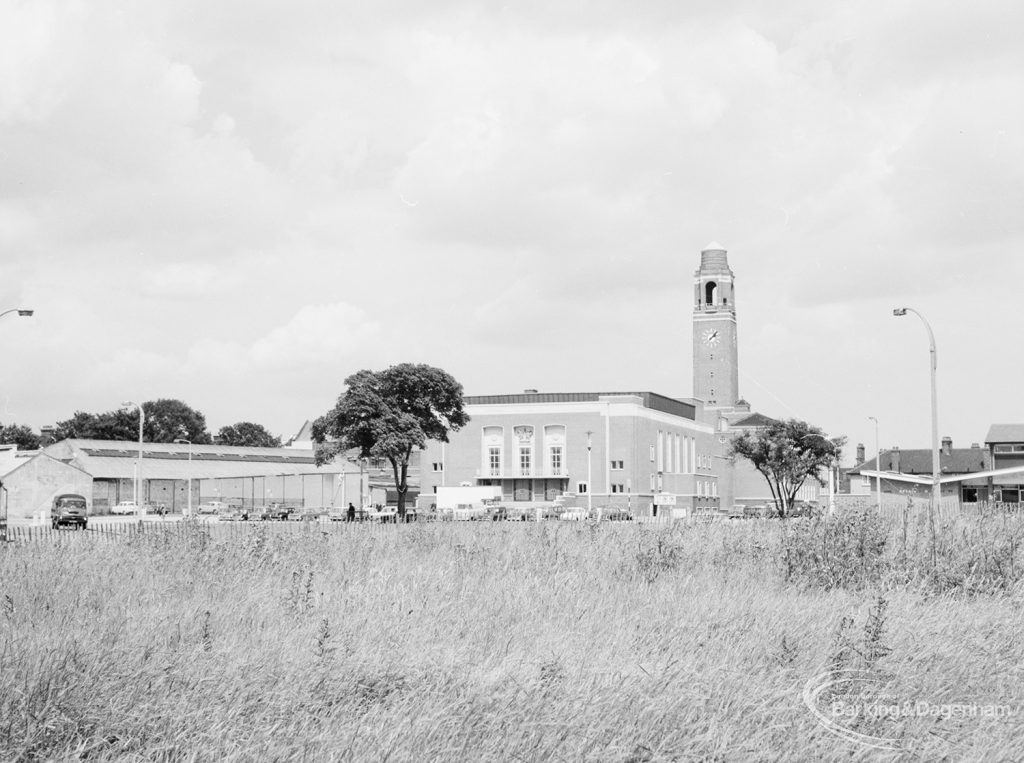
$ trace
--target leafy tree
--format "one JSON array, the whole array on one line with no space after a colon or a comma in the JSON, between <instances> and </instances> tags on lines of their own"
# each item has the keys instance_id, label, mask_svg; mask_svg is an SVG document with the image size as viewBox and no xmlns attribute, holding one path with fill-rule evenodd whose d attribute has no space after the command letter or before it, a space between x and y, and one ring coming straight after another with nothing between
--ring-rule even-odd
<instances>
[{"instance_id":1,"label":"leafy tree","mask_svg":"<svg viewBox=\"0 0 1024 763\"><path fill-rule=\"evenodd\" d=\"M41 437L26 425L11 424L6 426L0 425L0 443L7 444L16 444L20 450L35 450L39 448L41 444Z\"/></svg>"},{"instance_id":2,"label":"leafy tree","mask_svg":"<svg viewBox=\"0 0 1024 763\"><path fill-rule=\"evenodd\" d=\"M141 403L145 413L144 430L144 440L151 442L172 442L178 438L184 438L198 444L210 443L210 436L206 428L205 416L178 399L158 399L158 400ZM136 439L137 437L137 411L132 410L131 414L136 423Z\"/></svg>"},{"instance_id":3,"label":"leafy tree","mask_svg":"<svg viewBox=\"0 0 1024 763\"><path fill-rule=\"evenodd\" d=\"M72 439L120 440L136 440L138 436L138 421L137 412L118 409L104 413L94 414L81 411L76 411L72 418L64 421L57 422L55 426L55 440Z\"/></svg>"},{"instance_id":4,"label":"leafy tree","mask_svg":"<svg viewBox=\"0 0 1024 763\"><path fill-rule=\"evenodd\" d=\"M782 421L775 421L765 427L744 433L733 440L730 446L730 455L745 457L764 476L770 487L779 517L785 517L789 514L797 493L809 477L823 485L822 472L839 459L846 437L827 438L821 429L794 418Z\"/></svg>"},{"instance_id":5,"label":"leafy tree","mask_svg":"<svg viewBox=\"0 0 1024 763\"><path fill-rule=\"evenodd\" d=\"M217 442L221 444L235 446L266 447L281 447L281 437L274 436L260 424L249 422L238 422L238 423L221 427L216 437Z\"/></svg>"},{"instance_id":6,"label":"leafy tree","mask_svg":"<svg viewBox=\"0 0 1024 763\"><path fill-rule=\"evenodd\" d=\"M470 419L463 409L463 390L461 385L444 370L427 365L406 363L393 366L379 372L362 370L345 379L346 391L340 395L333 409L316 420L312 427L318 465L328 462L339 453L355 449L361 458L384 458L391 464L398 497L398 515L404 520L409 461L413 450L424 447L428 439L448 443L448 432L461 429Z\"/></svg>"},{"instance_id":7,"label":"leafy tree","mask_svg":"<svg viewBox=\"0 0 1024 763\"><path fill-rule=\"evenodd\" d=\"M210 437L206 429L205 417L181 401L161 399L142 403L145 416L142 440L150 442L171 442L175 439L183 437L198 443L210 443ZM118 409L96 414L77 410L71 419L58 422L55 426L55 437L58 441L65 439L84 439L134 441L138 440L138 411L133 407L129 409Z\"/></svg>"}]
</instances>

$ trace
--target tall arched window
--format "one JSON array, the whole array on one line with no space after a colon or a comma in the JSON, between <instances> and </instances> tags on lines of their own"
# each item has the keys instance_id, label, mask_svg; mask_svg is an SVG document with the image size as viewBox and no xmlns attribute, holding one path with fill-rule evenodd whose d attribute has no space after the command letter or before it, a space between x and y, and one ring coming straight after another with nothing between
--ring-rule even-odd
<instances>
[{"instance_id":1,"label":"tall arched window","mask_svg":"<svg viewBox=\"0 0 1024 763\"><path fill-rule=\"evenodd\" d=\"M553 476L562 476L566 474L565 460L566 432L564 425L549 425L544 427L544 446L548 473Z\"/></svg>"},{"instance_id":2,"label":"tall arched window","mask_svg":"<svg viewBox=\"0 0 1024 763\"><path fill-rule=\"evenodd\" d=\"M718 290L716 282L710 281L705 284L705 301L706 305L713 305L717 304L717 294Z\"/></svg>"}]
</instances>

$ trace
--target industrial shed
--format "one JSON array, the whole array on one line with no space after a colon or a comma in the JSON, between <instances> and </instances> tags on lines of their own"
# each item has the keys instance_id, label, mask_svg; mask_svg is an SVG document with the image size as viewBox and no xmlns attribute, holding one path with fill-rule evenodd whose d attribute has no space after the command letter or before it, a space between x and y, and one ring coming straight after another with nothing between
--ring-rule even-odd
<instances>
[{"instance_id":1,"label":"industrial shed","mask_svg":"<svg viewBox=\"0 0 1024 763\"><path fill-rule=\"evenodd\" d=\"M177 443L143 443L140 501L155 505L164 503L172 512L181 512L188 504L188 485L191 478L193 508L203 501L216 500L248 506L279 502L305 506L328 507L359 498L359 466L342 459L317 468L312 450L289 448L269 448L195 444L191 446ZM139 447L137 442L69 439L47 446L43 452L51 458L91 475L90 497L93 513L102 514L118 502L133 499Z\"/></svg>"}]
</instances>

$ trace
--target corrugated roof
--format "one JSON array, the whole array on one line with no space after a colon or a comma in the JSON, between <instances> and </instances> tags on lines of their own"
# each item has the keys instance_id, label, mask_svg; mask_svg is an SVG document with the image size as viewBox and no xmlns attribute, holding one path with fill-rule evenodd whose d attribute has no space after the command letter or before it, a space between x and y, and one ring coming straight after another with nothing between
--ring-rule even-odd
<instances>
[{"instance_id":1,"label":"corrugated roof","mask_svg":"<svg viewBox=\"0 0 1024 763\"><path fill-rule=\"evenodd\" d=\"M932 449L883 451L880 457L881 471L890 471L909 474L932 475ZM991 468L989 450L982 448L963 448L954 450L948 455L940 451L940 467L942 474L968 474L987 470ZM876 459L873 458L849 470L849 474L860 474L862 470L876 470Z\"/></svg>"},{"instance_id":2,"label":"corrugated roof","mask_svg":"<svg viewBox=\"0 0 1024 763\"><path fill-rule=\"evenodd\" d=\"M193 445L190 465L188 444L166 443L143 443L143 478L148 479L189 479L229 478L305 474L328 474L341 472L341 461L317 468L312 450L288 448L265 448L217 445ZM124 479L134 477L139 444L132 442L92 440L65 440L47 447L44 451L50 456L75 465L99 479ZM346 471L359 468L352 464L347 464Z\"/></svg>"},{"instance_id":3,"label":"corrugated roof","mask_svg":"<svg viewBox=\"0 0 1024 763\"><path fill-rule=\"evenodd\" d=\"M1024 424L992 424L985 439L985 443L1024 443Z\"/></svg>"}]
</instances>

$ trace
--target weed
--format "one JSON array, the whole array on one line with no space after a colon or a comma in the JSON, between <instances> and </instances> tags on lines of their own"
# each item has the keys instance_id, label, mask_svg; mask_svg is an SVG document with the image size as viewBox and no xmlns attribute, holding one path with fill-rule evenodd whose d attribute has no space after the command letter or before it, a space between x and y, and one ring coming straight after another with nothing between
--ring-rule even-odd
<instances>
[{"instance_id":1,"label":"weed","mask_svg":"<svg viewBox=\"0 0 1024 763\"><path fill-rule=\"evenodd\" d=\"M874 669L880 660L890 654L892 650L883 640L885 634L886 614L888 602L883 596L878 596L875 602L868 610L863 628L861 656L866 669Z\"/></svg>"},{"instance_id":2,"label":"weed","mask_svg":"<svg viewBox=\"0 0 1024 763\"><path fill-rule=\"evenodd\" d=\"M792 665L796 660L798 656L798 645L784 633L779 642L777 651L775 655L775 662L779 665L784 667Z\"/></svg>"},{"instance_id":3,"label":"weed","mask_svg":"<svg viewBox=\"0 0 1024 763\"><path fill-rule=\"evenodd\" d=\"M660 535L653 547L645 549L641 543L635 556L635 570L637 575L649 584L653 583L664 573L676 570L682 562L684 557L682 546L670 541Z\"/></svg>"},{"instance_id":4,"label":"weed","mask_svg":"<svg viewBox=\"0 0 1024 763\"><path fill-rule=\"evenodd\" d=\"M323 616L320 621L317 631L315 654L318 658L323 659L330 657L334 653L334 648L331 644L331 637L332 635L328 618Z\"/></svg>"},{"instance_id":5,"label":"weed","mask_svg":"<svg viewBox=\"0 0 1024 763\"><path fill-rule=\"evenodd\" d=\"M207 610L203 613L201 625L200 638L204 651L211 651L213 644L213 633L211 623L211 612Z\"/></svg>"}]
</instances>

